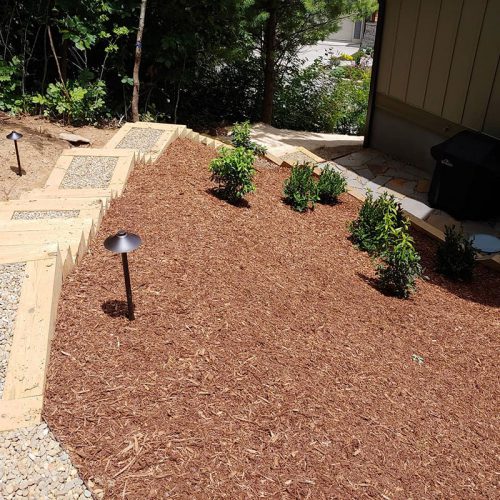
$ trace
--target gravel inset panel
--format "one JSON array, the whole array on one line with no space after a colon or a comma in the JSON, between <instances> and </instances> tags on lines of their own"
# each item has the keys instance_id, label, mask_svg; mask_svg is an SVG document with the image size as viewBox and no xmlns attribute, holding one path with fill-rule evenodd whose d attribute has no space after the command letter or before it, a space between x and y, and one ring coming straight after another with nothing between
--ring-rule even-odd
<instances>
[{"instance_id":1,"label":"gravel inset panel","mask_svg":"<svg viewBox=\"0 0 500 500\"><path fill-rule=\"evenodd\" d=\"M161 135L166 132L166 130L137 128L132 128L125 136L116 147L120 149L136 149L140 151L144 154L149 152L157 142Z\"/></svg>"},{"instance_id":2,"label":"gravel inset panel","mask_svg":"<svg viewBox=\"0 0 500 500\"><path fill-rule=\"evenodd\" d=\"M5 379L12 342L16 315L26 266L24 262L23 263L5 264L0 265L0 399L3 392Z\"/></svg>"},{"instance_id":3,"label":"gravel inset panel","mask_svg":"<svg viewBox=\"0 0 500 500\"><path fill-rule=\"evenodd\" d=\"M59 219L74 218L79 216L80 210L49 210L27 211L14 211L11 220L31 220L54 219Z\"/></svg>"},{"instance_id":4,"label":"gravel inset panel","mask_svg":"<svg viewBox=\"0 0 500 500\"><path fill-rule=\"evenodd\" d=\"M75 156L71 162L61 183L60 188L65 189L76 189L93 188L98 189L108 187L119 157Z\"/></svg>"},{"instance_id":5,"label":"gravel inset panel","mask_svg":"<svg viewBox=\"0 0 500 500\"><path fill-rule=\"evenodd\" d=\"M36 426L0 433L0 498L18 498L43 499L58 498L83 500L93 497L81 479L68 454L61 446L44 422ZM95 492L95 498L102 498L99 492Z\"/></svg>"}]
</instances>

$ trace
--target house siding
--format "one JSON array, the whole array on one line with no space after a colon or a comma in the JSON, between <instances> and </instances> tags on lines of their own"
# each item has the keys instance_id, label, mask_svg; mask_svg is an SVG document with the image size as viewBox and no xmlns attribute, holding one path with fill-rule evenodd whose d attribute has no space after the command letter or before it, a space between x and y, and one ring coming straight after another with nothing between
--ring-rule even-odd
<instances>
[{"instance_id":1,"label":"house siding","mask_svg":"<svg viewBox=\"0 0 500 500\"><path fill-rule=\"evenodd\" d=\"M411 131L415 134L415 125L431 132L434 139L446 138L462 129L472 129L500 139L500 0L386 0L384 28L379 66L374 121L376 127L385 127L384 116L390 115L400 121L406 120L412 124ZM429 152L422 150L415 163L420 159L429 166ZM382 131L374 130L374 139L382 137ZM423 144L422 149L433 145Z\"/></svg>"}]
</instances>

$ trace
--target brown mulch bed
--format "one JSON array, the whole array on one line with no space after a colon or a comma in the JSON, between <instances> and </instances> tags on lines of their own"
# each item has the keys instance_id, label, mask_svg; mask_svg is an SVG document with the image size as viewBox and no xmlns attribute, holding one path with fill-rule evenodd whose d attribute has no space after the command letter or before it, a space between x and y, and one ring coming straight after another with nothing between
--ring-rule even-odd
<instances>
[{"instance_id":1,"label":"brown mulch bed","mask_svg":"<svg viewBox=\"0 0 500 500\"><path fill-rule=\"evenodd\" d=\"M385 296L374 287L371 259L351 245L345 225L356 216L360 203L346 194L338 206L318 206L314 212L299 215L281 202L282 183L289 171L276 168L259 168L256 193L248 197L249 206L234 207L211 195L207 165L215 152L204 146L178 139L156 164L136 168L124 196L112 205L91 248L92 252L64 284L51 356L45 416L54 433L68 449L82 476L106 492L106 498L399 498L493 498L496 494L498 382L499 275L481 266L472 285L452 284L432 271L435 246L426 236L415 235L430 279L420 281L417 295L407 301ZM119 258L103 250L103 239L122 227L141 235L145 244L130 256L137 319L132 323L122 316L123 283ZM423 365L412 359L413 355L424 356Z\"/></svg>"}]
</instances>

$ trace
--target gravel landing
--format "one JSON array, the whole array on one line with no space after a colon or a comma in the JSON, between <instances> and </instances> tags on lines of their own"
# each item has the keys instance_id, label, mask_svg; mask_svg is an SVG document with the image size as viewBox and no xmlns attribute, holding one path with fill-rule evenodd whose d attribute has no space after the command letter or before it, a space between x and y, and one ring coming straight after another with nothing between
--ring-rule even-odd
<instances>
[{"instance_id":1,"label":"gravel landing","mask_svg":"<svg viewBox=\"0 0 500 500\"><path fill-rule=\"evenodd\" d=\"M66 189L76 189L93 188L98 189L108 187L119 157L104 157L82 156L75 156L66 172L66 173L59 188Z\"/></svg>"},{"instance_id":2,"label":"gravel landing","mask_svg":"<svg viewBox=\"0 0 500 500\"><path fill-rule=\"evenodd\" d=\"M13 213L12 220L32 220L51 219L55 219L62 218L62 219L79 217L80 210L61 210L27 211L16 211Z\"/></svg>"},{"instance_id":3,"label":"gravel landing","mask_svg":"<svg viewBox=\"0 0 500 500\"><path fill-rule=\"evenodd\" d=\"M4 386L5 378L12 341L16 314L25 271L25 263L16 263L14 264L8 264L0 265L0 396L2 395Z\"/></svg>"},{"instance_id":4,"label":"gravel landing","mask_svg":"<svg viewBox=\"0 0 500 500\"><path fill-rule=\"evenodd\" d=\"M116 147L121 149L123 148L140 150L144 154L150 151L156 143L162 134L166 132L166 130L152 129L134 128L129 131Z\"/></svg>"},{"instance_id":5,"label":"gravel landing","mask_svg":"<svg viewBox=\"0 0 500 500\"><path fill-rule=\"evenodd\" d=\"M84 500L93 496L79 477L77 471L72 464L68 454L64 451L46 424L42 423L36 426L13 431L0 433L0 499L17 499L24 498L45 500L58 498ZM102 498L97 490L94 497Z\"/></svg>"}]
</instances>

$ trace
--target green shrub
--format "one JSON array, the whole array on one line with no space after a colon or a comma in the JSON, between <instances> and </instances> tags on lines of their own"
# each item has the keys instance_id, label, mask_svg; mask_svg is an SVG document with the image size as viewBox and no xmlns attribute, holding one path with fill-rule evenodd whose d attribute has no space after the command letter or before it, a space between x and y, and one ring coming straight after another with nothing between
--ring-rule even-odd
<instances>
[{"instance_id":1,"label":"green shrub","mask_svg":"<svg viewBox=\"0 0 500 500\"><path fill-rule=\"evenodd\" d=\"M223 147L220 151L220 156L212 160L209 167L212 174L211 180L219 183L218 191L221 196L231 202L238 202L248 193L255 191L255 186L253 182L253 178L255 171L253 163L255 158L253 152L242 147L231 149Z\"/></svg>"},{"instance_id":2,"label":"green shrub","mask_svg":"<svg viewBox=\"0 0 500 500\"><path fill-rule=\"evenodd\" d=\"M309 164L303 164L292 167L290 177L284 181L284 193L285 201L291 205L294 210L301 212L305 211L309 208L313 209L315 204L319 200L317 185L313 177L314 166Z\"/></svg>"},{"instance_id":3,"label":"green shrub","mask_svg":"<svg viewBox=\"0 0 500 500\"><path fill-rule=\"evenodd\" d=\"M323 203L335 204L337 201L338 196L346 191L347 187L347 182L344 176L330 166L326 166L323 170L318 182L317 188L319 200Z\"/></svg>"},{"instance_id":4,"label":"green shrub","mask_svg":"<svg viewBox=\"0 0 500 500\"><path fill-rule=\"evenodd\" d=\"M458 230L455 226L445 226L445 241L438 246L437 253L437 268L439 272L448 277L457 280L468 281L472 279L473 271L475 264L476 251L473 247L471 241L464 235L462 230Z\"/></svg>"},{"instance_id":5,"label":"green shrub","mask_svg":"<svg viewBox=\"0 0 500 500\"><path fill-rule=\"evenodd\" d=\"M103 114L105 107L106 88L105 83L101 80L87 83L76 81L68 81L65 88L61 82L53 83L49 84L45 95L38 94L32 98L33 103L40 105L44 115L56 118L61 118L65 121L76 123L90 123L95 124Z\"/></svg>"},{"instance_id":6,"label":"green shrub","mask_svg":"<svg viewBox=\"0 0 500 500\"><path fill-rule=\"evenodd\" d=\"M416 285L416 279L422 275L422 268L420 262L420 257L414 246L413 238L409 235L408 230L409 223L406 219L402 226L392 231L391 244L384 251L381 256L381 262L377 267L377 272L380 288L389 294L404 298L408 298L415 289Z\"/></svg>"},{"instance_id":7,"label":"green shrub","mask_svg":"<svg viewBox=\"0 0 500 500\"><path fill-rule=\"evenodd\" d=\"M266 153L267 148L254 142L250 138L251 126L248 120L241 123L235 123L232 129L231 139L232 143L235 147L242 147L253 152L258 155L262 155Z\"/></svg>"},{"instance_id":8,"label":"green shrub","mask_svg":"<svg viewBox=\"0 0 500 500\"><path fill-rule=\"evenodd\" d=\"M389 195L385 192L375 200L372 193L368 190L366 198L361 208L357 219L350 223L349 227L354 243L362 250L375 255L382 253L390 244L395 230L401 227L404 222L404 218L400 204L397 203L393 195Z\"/></svg>"}]
</instances>

